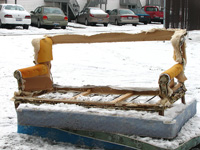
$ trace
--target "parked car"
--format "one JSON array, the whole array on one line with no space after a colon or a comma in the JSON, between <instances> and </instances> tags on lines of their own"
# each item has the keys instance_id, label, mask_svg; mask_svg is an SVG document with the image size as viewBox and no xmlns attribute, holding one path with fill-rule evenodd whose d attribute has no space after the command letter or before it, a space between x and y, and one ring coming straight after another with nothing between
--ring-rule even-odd
<instances>
[{"instance_id":1,"label":"parked car","mask_svg":"<svg viewBox=\"0 0 200 150\"><path fill-rule=\"evenodd\" d=\"M101 9L96 7L88 7L86 8L77 15L76 20L77 23L82 23L86 25L93 25L100 24L104 24L104 26L107 26L109 22L109 15Z\"/></svg>"},{"instance_id":2,"label":"parked car","mask_svg":"<svg viewBox=\"0 0 200 150\"><path fill-rule=\"evenodd\" d=\"M146 13L150 15L151 21L158 22L164 23L163 22L163 18L164 14L162 10L161 12L157 6L144 6L143 8Z\"/></svg>"},{"instance_id":3,"label":"parked car","mask_svg":"<svg viewBox=\"0 0 200 150\"><path fill-rule=\"evenodd\" d=\"M111 11L109 17L109 22L113 24L120 25L127 24L131 24L135 26L137 25L139 21L139 17L132 11L129 9L115 9Z\"/></svg>"},{"instance_id":4,"label":"parked car","mask_svg":"<svg viewBox=\"0 0 200 150\"><path fill-rule=\"evenodd\" d=\"M63 12L60 8L55 7L39 6L41 7L37 7L34 11L31 11L31 25L34 25L38 27L39 28L44 27L48 28L61 27L62 29L66 29L66 27L68 24L68 18Z\"/></svg>"},{"instance_id":5,"label":"parked car","mask_svg":"<svg viewBox=\"0 0 200 150\"><path fill-rule=\"evenodd\" d=\"M142 23L146 24L150 23L151 19L149 14L146 13L143 9L139 8L134 8L129 10L132 10L139 18L139 22L143 22Z\"/></svg>"},{"instance_id":6,"label":"parked car","mask_svg":"<svg viewBox=\"0 0 200 150\"><path fill-rule=\"evenodd\" d=\"M23 29L28 29L30 24L31 24L31 19L30 15L23 7L23 6L15 4L0 4L0 27L10 27L23 26Z\"/></svg>"}]
</instances>

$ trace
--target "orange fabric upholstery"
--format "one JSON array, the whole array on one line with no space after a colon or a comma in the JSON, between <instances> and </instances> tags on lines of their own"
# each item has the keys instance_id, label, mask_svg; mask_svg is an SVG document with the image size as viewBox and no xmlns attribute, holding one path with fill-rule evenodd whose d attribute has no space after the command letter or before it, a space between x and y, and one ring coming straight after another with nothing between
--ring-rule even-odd
<instances>
[{"instance_id":1,"label":"orange fabric upholstery","mask_svg":"<svg viewBox=\"0 0 200 150\"><path fill-rule=\"evenodd\" d=\"M178 76L183 70L183 65L181 64L176 64L169 69L162 73L163 74L168 74L170 77L170 79L174 79L173 78Z\"/></svg>"},{"instance_id":2,"label":"orange fabric upholstery","mask_svg":"<svg viewBox=\"0 0 200 150\"><path fill-rule=\"evenodd\" d=\"M39 76L44 75L48 73L48 66L45 64L38 64L36 65L31 67L20 69L18 70L21 72L22 78L29 78Z\"/></svg>"},{"instance_id":3,"label":"orange fabric upholstery","mask_svg":"<svg viewBox=\"0 0 200 150\"><path fill-rule=\"evenodd\" d=\"M47 37L47 38L40 40L40 49L38 53L38 57L37 62L40 63L48 62L52 60L53 60L52 49L52 41L51 39Z\"/></svg>"}]
</instances>

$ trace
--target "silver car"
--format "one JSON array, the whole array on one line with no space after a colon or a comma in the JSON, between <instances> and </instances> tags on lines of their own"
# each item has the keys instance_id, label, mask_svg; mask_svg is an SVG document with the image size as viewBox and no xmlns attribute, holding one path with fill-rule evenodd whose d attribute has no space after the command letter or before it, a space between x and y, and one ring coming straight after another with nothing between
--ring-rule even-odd
<instances>
[{"instance_id":1,"label":"silver car","mask_svg":"<svg viewBox=\"0 0 200 150\"><path fill-rule=\"evenodd\" d=\"M60 8L55 7L51 7L41 6L39 7L38 7L33 11L31 11L31 25L34 25L38 27L38 28L43 27L51 28L56 27L62 27L60 28L65 29L68 23L68 19Z\"/></svg>"},{"instance_id":2,"label":"silver car","mask_svg":"<svg viewBox=\"0 0 200 150\"><path fill-rule=\"evenodd\" d=\"M102 9L95 7L88 7L86 8L77 15L76 20L77 23L82 23L86 25L93 25L100 24L104 24L104 26L107 26L109 22L109 15L102 10Z\"/></svg>"},{"instance_id":3,"label":"silver car","mask_svg":"<svg viewBox=\"0 0 200 150\"><path fill-rule=\"evenodd\" d=\"M112 24L120 25L127 24L131 24L135 26L137 25L139 21L139 17L137 15L136 16L134 12L128 9L115 9L111 11L109 15L109 22Z\"/></svg>"}]
</instances>

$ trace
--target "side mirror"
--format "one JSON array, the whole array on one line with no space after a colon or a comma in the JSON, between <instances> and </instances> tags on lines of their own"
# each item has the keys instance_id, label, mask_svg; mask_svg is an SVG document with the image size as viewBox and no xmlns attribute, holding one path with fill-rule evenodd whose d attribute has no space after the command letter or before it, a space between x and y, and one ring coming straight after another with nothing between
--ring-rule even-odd
<instances>
[{"instance_id":1,"label":"side mirror","mask_svg":"<svg viewBox=\"0 0 200 150\"><path fill-rule=\"evenodd\" d=\"M34 11L30 11L30 13L34 14Z\"/></svg>"}]
</instances>

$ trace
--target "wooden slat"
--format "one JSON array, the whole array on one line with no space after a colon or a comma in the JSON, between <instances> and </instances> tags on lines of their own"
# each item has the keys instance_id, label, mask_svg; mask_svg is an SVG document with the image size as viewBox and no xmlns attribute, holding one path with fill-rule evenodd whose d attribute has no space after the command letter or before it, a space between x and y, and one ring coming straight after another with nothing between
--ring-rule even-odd
<instances>
[{"instance_id":1,"label":"wooden slat","mask_svg":"<svg viewBox=\"0 0 200 150\"><path fill-rule=\"evenodd\" d=\"M148 109L148 106L150 109L155 108L159 109L163 108L156 104L145 104L127 103L123 103L117 104L110 102L91 101L85 101L70 99L48 99L44 98L26 97L14 97L16 105L17 104L24 103L41 104L45 103L52 104L62 103L69 104L74 104L86 106L93 106L110 107L122 107L137 108L141 108Z\"/></svg>"},{"instance_id":2,"label":"wooden slat","mask_svg":"<svg viewBox=\"0 0 200 150\"><path fill-rule=\"evenodd\" d=\"M129 93L131 92L132 93L135 95L158 95L159 93L159 89L157 88L142 88L126 89L116 89L106 86L92 86L76 87L68 87L54 86L54 90L55 92L60 90L61 91L74 91L85 92L89 89L91 89L91 93L108 94L117 94L119 95Z\"/></svg>"},{"instance_id":3,"label":"wooden slat","mask_svg":"<svg viewBox=\"0 0 200 150\"><path fill-rule=\"evenodd\" d=\"M77 95L73 97L72 98L72 99L76 99L80 96L86 96L90 94L91 94L91 89L88 89L88 90Z\"/></svg>"},{"instance_id":4,"label":"wooden slat","mask_svg":"<svg viewBox=\"0 0 200 150\"><path fill-rule=\"evenodd\" d=\"M117 103L121 102L134 95L131 91L130 93L127 93L117 98L110 102L113 103Z\"/></svg>"},{"instance_id":5,"label":"wooden slat","mask_svg":"<svg viewBox=\"0 0 200 150\"><path fill-rule=\"evenodd\" d=\"M179 83L175 85L172 89L174 92L180 88L183 84L181 83Z\"/></svg>"},{"instance_id":6,"label":"wooden slat","mask_svg":"<svg viewBox=\"0 0 200 150\"><path fill-rule=\"evenodd\" d=\"M16 108L22 103L40 104L46 103L49 104L55 104L59 103L70 104L74 104L82 106L85 106L89 108L91 107L106 108L111 108L123 110L137 110L148 111L159 112L160 115L164 115L164 111L166 108L165 106L161 106L157 104L145 104L127 103L123 103L125 102L119 103L108 102L84 101L72 99L47 99L43 98L27 97L20 97L16 96L18 97L14 97L15 103L15 108ZM126 93L128 94L125 96L131 95L130 93Z\"/></svg>"}]
</instances>

